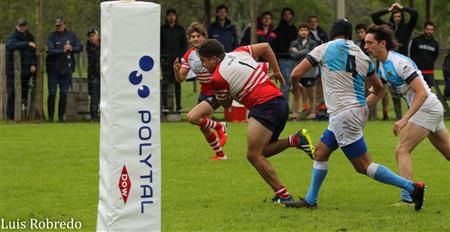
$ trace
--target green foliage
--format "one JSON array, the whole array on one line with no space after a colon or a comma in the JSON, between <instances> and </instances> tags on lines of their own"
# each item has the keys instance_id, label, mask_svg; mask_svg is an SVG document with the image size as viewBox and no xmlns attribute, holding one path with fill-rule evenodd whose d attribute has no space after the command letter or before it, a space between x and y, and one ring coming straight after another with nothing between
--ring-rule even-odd
<instances>
[{"instance_id":1,"label":"green foliage","mask_svg":"<svg viewBox=\"0 0 450 232\"><path fill-rule=\"evenodd\" d=\"M426 141L420 144L413 153L414 178L427 182L425 209L417 214L412 208L391 206L400 198L398 189L378 183L355 172L341 151L337 151L330 159L330 169L319 198L319 211L289 209L269 203L273 193L246 159L246 124L230 123L229 128L229 142L224 149L230 160L215 162L208 161L213 153L201 134L195 127L187 123L162 123L162 169L163 175L162 194L162 231L381 231L450 231L450 203L448 199L450 192L450 168L447 161ZM0 121L0 217L9 220L36 218L42 219L65 220L72 218L83 222L83 231L94 231L97 217L98 189L98 145L99 125L94 123L34 124L7 124ZM289 149L269 159L274 166L282 182L296 198L305 196L310 181L312 162L305 154L295 149ZM366 140L374 160L396 171L394 151L397 141L391 132L392 122L368 122L365 131ZM328 124L321 122L289 122L281 138L303 127L309 128L315 142Z\"/></svg>"}]
</instances>

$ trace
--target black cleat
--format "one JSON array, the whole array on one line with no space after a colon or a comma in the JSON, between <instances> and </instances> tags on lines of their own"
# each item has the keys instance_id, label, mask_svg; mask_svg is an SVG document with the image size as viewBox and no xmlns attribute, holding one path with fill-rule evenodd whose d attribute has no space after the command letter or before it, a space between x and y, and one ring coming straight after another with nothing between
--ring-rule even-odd
<instances>
[{"instance_id":1,"label":"black cleat","mask_svg":"<svg viewBox=\"0 0 450 232\"><path fill-rule=\"evenodd\" d=\"M312 205L307 202L306 199L301 199L298 201L293 201L284 203L285 205L285 207L292 208L303 208L318 209L317 203Z\"/></svg>"},{"instance_id":2,"label":"black cleat","mask_svg":"<svg viewBox=\"0 0 450 232\"><path fill-rule=\"evenodd\" d=\"M290 202L294 201L293 200L293 198L290 194L288 198L282 198L277 195L276 196L272 198L272 203L283 204Z\"/></svg>"},{"instance_id":3,"label":"black cleat","mask_svg":"<svg viewBox=\"0 0 450 232\"><path fill-rule=\"evenodd\" d=\"M423 207L424 198L425 184L424 182L416 182L415 184L414 182L415 189L410 195L413 200L415 210L418 211L422 209Z\"/></svg>"}]
</instances>

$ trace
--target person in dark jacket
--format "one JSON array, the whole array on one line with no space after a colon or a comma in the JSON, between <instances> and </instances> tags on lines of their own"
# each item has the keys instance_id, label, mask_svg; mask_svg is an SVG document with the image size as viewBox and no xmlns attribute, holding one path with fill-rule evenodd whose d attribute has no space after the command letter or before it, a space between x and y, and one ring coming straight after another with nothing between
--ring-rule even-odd
<instances>
[{"instance_id":1,"label":"person in dark jacket","mask_svg":"<svg viewBox=\"0 0 450 232\"><path fill-rule=\"evenodd\" d=\"M316 106L315 86L315 82L319 72L319 68L315 67L309 71L304 74L300 80L301 84L304 88L302 92L303 106L303 113L306 118L311 119L315 119L316 115L315 104ZM300 24L298 30L298 38L291 42L290 46L289 53L292 59L295 60L295 66L303 60L307 55L311 51L319 44L309 36L309 26L306 24ZM293 103L293 114L292 116L294 120L298 120L300 116L298 112L299 104L299 96L294 96Z\"/></svg>"},{"instance_id":2,"label":"person in dark jacket","mask_svg":"<svg viewBox=\"0 0 450 232\"><path fill-rule=\"evenodd\" d=\"M387 24L395 33L395 37L399 43L397 51L402 54L406 56L408 55L408 46L411 34L417 22L418 16L417 11L412 8L404 7L398 3L393 3L389 8L372 13L371 17L373 21L376 25L380 25ZM397 120L401 119L402 117L401 95L399 94L390 87L389 91L391 95ZM391 11L391 15L389 21L387 22L381 19L382 16L389 13ZM410 18L408 22L405 22L404 12L410 13ZM383 119L386 120L388 119L387 111L382 114L384 114Z\"/></svg>"},{"instance_id":3,"label":"person in dark jacket","mask_svg":"<svg viewBox=\"0 0 450 232\"><path fill-rule=\"evenodd\" d=\"M416 64L421 71L424 78L430 88L435 87L434 70L434 64L439 54L439 44L433 37L435 26L434 22L426 22L424 25L424 33L418 36L413 39L411 44L410 51L411 58Z\"/></svg>"},{"instance_id":4,"label":"person in dark jacket","mask_svg":"<svg viewBox=\"0 0 450 232\"><path fill-rule=\"evenodd\" d=\"M294 61L289 55L289 47L291 42L297 38L297 29L293 23L294 19L294 11L290 8L284 8L281 13L281 19L275 31L277 38L272 42L272 46L275 54L278 60L281 72L285 80L285 84L281 86L281 90L285 98L289 101L290 90L291 86L290 79L290 75L294 67Z\"/></svg>"},{"instance_id":5,"label":"person in dark jacket","mask_svg":"<svg viewBox=\"0 0 450 232\"><path fill-rule=\"evenodd\" d=\"M56 92L58 85L60 90L59 94L58 119L60 122L64 122L64 116L66 108L67 95L70 84L71 86L72 74L75 69L75 63L74 54L82 51L82 47L80 42L76 35L66 29L66 24L63 18L59 17L55 19L56 31L52 32L48 38L47 47L48 47L46 65L48 76L48 120L53 123L54 116Z\"/></svg>"},{"instance_id":6,"label":"person in dark jacket","mask_svg":"<svg viewBox=\"0 0 450 232\"><path fill-rule=\"evenodd\" d=\"M310 37L313 39L320 45L320 44L328 42L328 36L326 32L320 27L318 21L318 17L316 16L309 16L308 19L308 24L310 28Z\"/></svg>"},{"instance_id":7,"label":"person in dark jacket","mask_svg":"<svg viewBox=\"0 0 450 232\"><path fill-rule=\"evenodd\" d=\"M90 96L90 112L92 121L98 121L99 119L100 90L100 42L99 35L98 31L94 28L88 30L87 34L88 40L86 43L86 49L88 57L88 92Z\"/></svg>"},{"instance_id":8,"label":"person in dark jacket","mask_svg":"<svg viewBox=\"0 0 450 232\"><path fill-rule=\"evenodd\" d=\"M36 45L34 41L34 37L27 29L27 21L24 19L17 19L15 27L15 31L9 34L6 41L6 64L7 86L7 120L14 120L14 98L15 94L14 87L14 51L19 49L20 53L21 62L22 96L22 102L26 105L27 100L30 77L36 73Z\"/></svg>"},{"instance_id":9,"label":"person in dark jacket","mask_svg":"<svg viewBox=\"0 0 450 232\"><path fill-rule=\"evenodd\" d=\"M236 28L227 17L228 13L228 8L224 5L219 5L216 9L216 21L209 26L208 33L209 38L216 39L224 45L225 52L230 52L239 46L239 42L237 37Z\"/></svg>"},{"instance_id":10,"label":"person in dark jacket","mask_svg":"<svg viewBox=\"0 0 450 232\"><path fill-rule=\"evenodd\" d=\"M256 31L257 37L257 43L261 43L266 42L271 43L277 36L275 32L273 30L272 19L273 15L269 12L268 11L263 13L262 14L258 19ZM240 45L242 46L251 44L251 27L248 27L245 31L242 39Z\"/></svg>"},{"instance_id":11,"label":"person in dark jacket","mask_svg":"<svg viewBox=\"0 0 450 232\"><path fill-rule=\"evenodd\" d=\"M372 13L371 17L373 21L376 25L380 25L387 24L395 33L395 37L400 44L399 45L398 51L402 54L407 56L409 40L410 40L411 34L417 22L418 14L416 10L412 8L408 7L404 7L398 3L393 3L389 8ZM385 21L380 17L391 12L390 18L388 22ZM410 18L408 22L405 21L404 11L410 15Z\"/></svg>"},{"instance_id":12,"label":"person in dark jacket","mask_svg":"<svg viewBox=\"0 0 450 232\"><path fill-rule=\"evenodd\" d=\"M444 92L445 97L450 98L450 56L449 58L450 53L450 49L449 49L447 54L444 59L443 65L442 66L443 76L445 81L445 85Z\"/></svg>"},{"instance_id":13,"label":"person in dark jacket","mask_svg":"<svg viewBox=\"0 0 450 232\"><path fill-rule=\"evenodd\" d=\"M161 48L161 62L163 79L161 85L161 91L162 111L165 112L173 111L173 102L174 88L175 90L175 99L176 111L179 112L182 110L181 101L181 85L176 81L173 69L173 63L177 58L181 58L187 50L187 39L185 29L177 23L177 13L175 9L170 8L166 11L165 24L161 28Z\"/></svg>"}]
</instances>

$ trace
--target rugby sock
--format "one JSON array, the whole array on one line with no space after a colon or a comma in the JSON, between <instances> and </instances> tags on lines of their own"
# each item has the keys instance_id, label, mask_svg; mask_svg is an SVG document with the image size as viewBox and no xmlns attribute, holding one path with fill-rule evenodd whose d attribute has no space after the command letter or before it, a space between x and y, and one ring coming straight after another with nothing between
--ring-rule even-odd
<instances>
[{"instance_id":1,"label":"rugby sock","mask_svg":"<svg viewBox=\"0 0 450 232\"><path fill-rule=\"evenodd\" d=\"M401 189L401 199L405 201L412 202L413 202L413 201L409 192L403 189Z\"/></svg>"},{"instance_id":2,"label":"rugby sock","mask_svg":"<svg viewBox=\"0 0 450 232\"><path fill-rule=\"evenodd\" d=\"M217 156L222 157L224 157L224 154L217 138L215 134L214 133L210 133L212 134L207 138L207 140L209 144L215 152Z\"/></svg>"},{"instance_id":3,"label":"rugby sock","mask_svg":"<svg viewBox=\"0 0 450 232\"><path fill-rule=\"evenodd\" d=\"M287 189L282 185L276 192L275 190L275 194L281 198L289 198L290 195Z\"/></svg>"},{"instance_id":4,"label":"rugby sock","mask_svg":"<svg viewBox=\"0 0 450 232\"><path fill-rule=\"evenodd\" d=\"M290 148L291 147L297 147L299 143L299 136L296 134L292 134L294 135L289 135L288 140Z\"/></svg>"},{"instance_id":5,"label":"rugby sock","mask_svg":"<svg viewBox=\"0 0 450 232\"><path fill-rule=\"evenodd\" d=\"M215 129L217 131L222 129L222 125L221 123L211 119L207 117L202 117L200 121L200 127L203 127Z\"/></svg>"},{"instance_id":6,"label":"rugby sock","mask_svg":"<svg viewBox=\"0 0 450 232\"><path fill-rule=\"evenodd\" d=\"M303 103L303 110L308 110L309 108L309 104L307 103Z\"/></svg>"},{"instance_id":7,"label":"rugby sock","mask_svg":"<svg viewBox=\"0 0 450 232\"><path fill-rule=\"evenodd\" d=\"M413 182L402 177L397 175L387 168L382 165L376 163L372 163L368 166L367 171L367 175L372 178L380 182L391 185L396 186L405 190L411 193L413 192L415 188Z\"/></svg>"},{"instance_id":8,"label":"rugby sock","mask_svg":"<svg viewBox=\"0 0 450 232\"><path fill-rule=\"evenodd\" d=\"M317 199L321 185L323 182L327 174L328 170L328 161L314 161L313 169L312 173L311 182L308 192L306 196L306 200L309 204L313 205L316 204Z\"/></svg>"}]
</instances>

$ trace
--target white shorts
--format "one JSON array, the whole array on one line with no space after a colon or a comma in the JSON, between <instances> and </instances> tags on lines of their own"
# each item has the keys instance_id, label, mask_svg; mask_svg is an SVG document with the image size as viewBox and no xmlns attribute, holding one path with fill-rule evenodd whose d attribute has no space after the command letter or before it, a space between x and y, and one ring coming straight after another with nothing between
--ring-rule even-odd
<instances>
[{"instance_id":1,"label":"white shorts","mask_svg":"<svg viewBox=\"0 0 450 232\"><path fill-rule=\"evenodd\" d=\"M408 121L416 125L427 129L434 133L435 132L443 128L445 128L445 125L443 120L443 116L444 112L443 107L439 100L436 99L435 103L432 105L425 108L425 110L422 106Z\"/></svg>"},{"instance_id":2,"label":"white shorts","mask_svg":"<svg viewBox=\"0 0 450 232\"><path fill-rule=\"evenodd\" d=\"M357 107L348 109L329 116L329 123L328 130L332 131L340 148L351 144L363 137L363 129L367 121L368 117L368 110L367 105L363 107Z\"/></svg>"}]
</instances>

